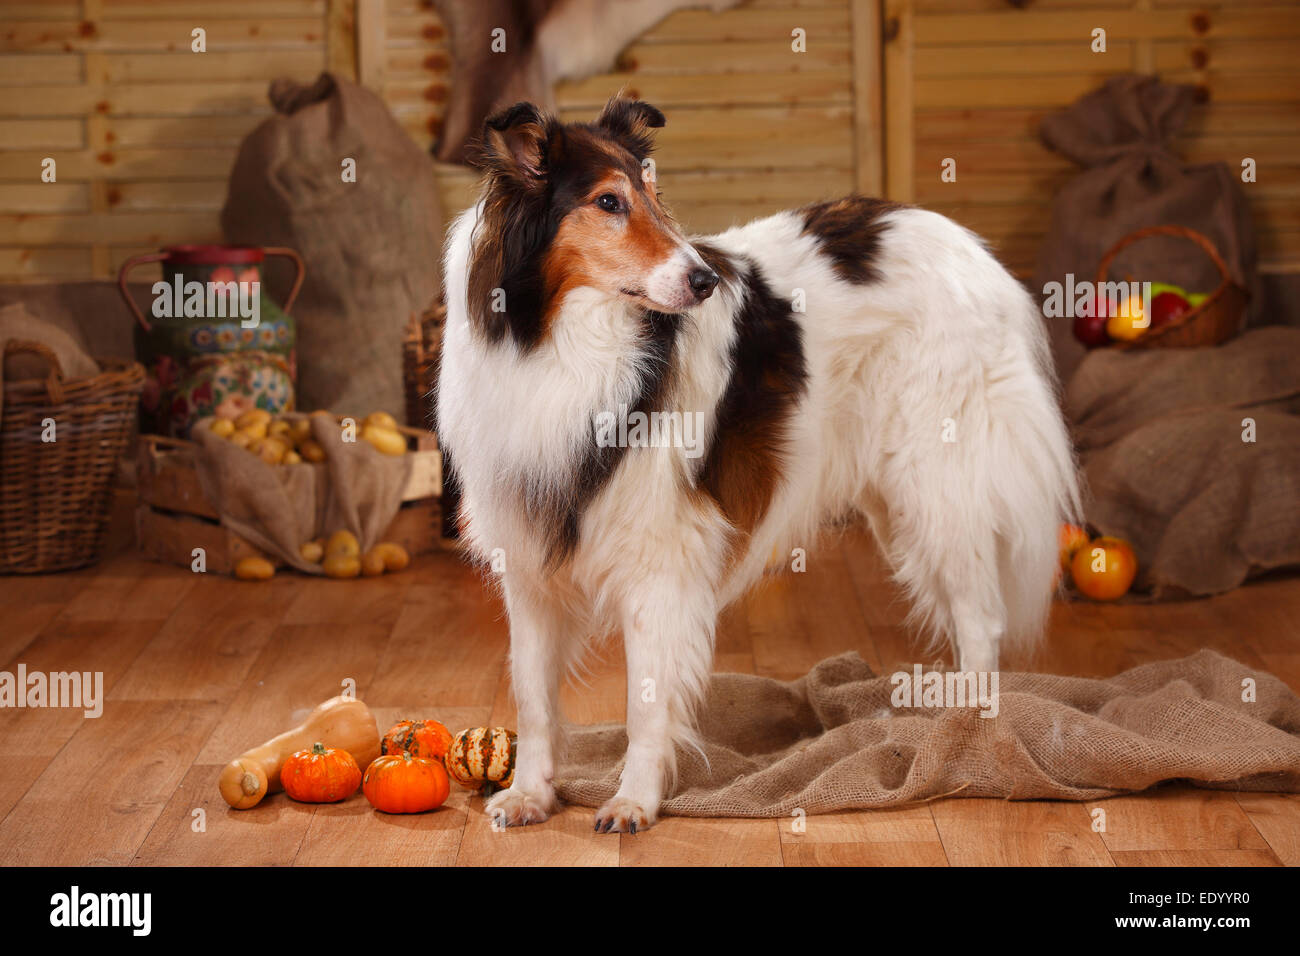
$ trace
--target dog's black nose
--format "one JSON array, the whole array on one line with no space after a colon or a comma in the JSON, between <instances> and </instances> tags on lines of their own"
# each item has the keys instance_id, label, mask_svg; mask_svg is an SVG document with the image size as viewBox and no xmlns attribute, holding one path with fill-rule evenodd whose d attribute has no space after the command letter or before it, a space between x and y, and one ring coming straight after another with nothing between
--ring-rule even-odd
<instances>
[{"instance_id":1,"label":"dog's black nose","mask_svg":"<svg viewBox=\"0 0 1300 956\"><path fill-rule=\"evenodd\" d=\"M688 277L689 284L698 300L702 301L709 297L719 282L719 276L711 270L704 268L692 270Z\"/></svg>"}]
</instances>

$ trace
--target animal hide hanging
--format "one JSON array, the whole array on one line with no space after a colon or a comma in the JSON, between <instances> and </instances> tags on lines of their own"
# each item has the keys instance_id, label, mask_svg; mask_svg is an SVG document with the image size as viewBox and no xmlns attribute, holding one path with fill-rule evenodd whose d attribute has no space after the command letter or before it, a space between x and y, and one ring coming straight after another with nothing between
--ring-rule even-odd
<instances>
[{"instance_id":1,"label":"animal hide hanging","mask_svg":"<svg viewBox=\"0 0 1300 956\"><path fill-rule=\"evenodd\" d=\"M467 146L480 135L485 120L493 110L526 100L555 113L554 85L561 80L574 80L613 69L620 50L676 9L704 6L716 12L736 5L740 0L475 0L434 0L448 34L452 61L450 84L452 96L432 155L445 162L468 163Z\"/></svg>"}]
</instances>

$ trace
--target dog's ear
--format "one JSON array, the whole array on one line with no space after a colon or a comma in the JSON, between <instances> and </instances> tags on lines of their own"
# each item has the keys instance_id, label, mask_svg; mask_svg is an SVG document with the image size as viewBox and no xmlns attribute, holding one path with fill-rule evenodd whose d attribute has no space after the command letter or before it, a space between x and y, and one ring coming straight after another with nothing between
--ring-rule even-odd
<instances>
[{"instance_id":1,"label":"dog's ear","mask_svg":"<svg viewBox=\"0 0 1300 956\"><path fill-rule=\"evenodd\" d=\"M616 137L639 160L643 160L654 150L654 140L652 130L665 126L665 115L657 108L646 102L615 95L607 103L596 124Z\"/></svg>"},{"instance_id":2,"label":"dog's ear","mask_svg":"<svg viewBox=\"0 0 1300 956\"><path fill-rule=\"evenodd\" d=\"M535 105L525 102L521 102L494 114L486 120L481 144L476 157L478 164L488 170L502 175L525 187L540 185L546 178L545 160L551 124Z\"/></svg>"}]
</instances>

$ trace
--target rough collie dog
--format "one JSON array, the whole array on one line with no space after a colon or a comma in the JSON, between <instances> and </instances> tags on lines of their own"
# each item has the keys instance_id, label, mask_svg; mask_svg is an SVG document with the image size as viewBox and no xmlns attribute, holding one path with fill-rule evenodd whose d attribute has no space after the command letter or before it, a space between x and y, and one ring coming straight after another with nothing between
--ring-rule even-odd
<instances>
[{"instance_id":1,"label":"rough collie dog","mask_svg":"<svg viewBox=\"0 0 1300 956\"><path fill-rule=\"evenodd\" d=\"M461 525L465 545L498 577L508 612L519 737L515 783L487 804L495 823L541 822L554 810L559 684L591 639L622 630L626 653L628 748L617 795L596 813L597 830L634 832L653 823L675 770L675 745L694 742L693 711L709 681L718 612L761 576L769 555L810 547L825 520L856 512L866 517L926 632L949 642L963 671L994 669L1001 646L1041 635L1058 565L1058 527L1078 508L1075 470L1055 391L1042 322L1030 297L969 231L934 213L859 196L814 204L702 239L686 239L657 195L649 153L663 114L646 103L615 97L592 124L563 124L523 102L490 118L483 133L483 196L449 231L445 265L447 312L438 397L439 437L462 486Z\"/></svg>"}]
</instances>

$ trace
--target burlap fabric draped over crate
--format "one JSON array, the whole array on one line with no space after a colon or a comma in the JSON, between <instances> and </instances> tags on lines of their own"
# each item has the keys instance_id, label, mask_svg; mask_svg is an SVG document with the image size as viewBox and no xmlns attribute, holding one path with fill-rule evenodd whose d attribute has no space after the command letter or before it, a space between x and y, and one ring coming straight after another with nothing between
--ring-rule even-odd
<instances>
[{"instance_id":1,"label":"burlap fabric draped over crate","mask_svg":"<svg viewBox=\"0 0 1300 956\"><path fill-rule=\"evenodd\" d=\"M365 441L344 442L338 422L326 415L311 415L312 437L324 448L327 457L325 467L271 465L209 430L211 419L201 419L191 431L198 446L198 478L204 494L218 512L222 523L262 551L305 573L322 574L321 566L304 560L298 550L302 543L346 529L357 535L363 553L378 543L398 512L411 469L411 456L394 457L379 453Z\"/></svg>"},{"instance_id":2,"label":"burlap fabric draped over crate","mask_svg":"<svg viewBox=\"0 0 1300 956\"><path fill-rule=\"evenodd\" d=\"M893 708L890 676L877 676L855 652L824 660L803 677L789 683L751 675L715 674L700 719L704 753L679 749L679 786L662 808L672 815L766 817L901 805L944 796L1087 800L1144 789L1166 780L1186 780L1205 788L1300 791L1300 699L1277 679L1207 650L1185 659L1146 664L1107 680L1014 673L1001 674L998 717L983 718L972 708ZM556 786L563 800L596 807L615 794L627 739L622 725L578 728L571 736ZM1255 680L1256 702L1242 701L1244 678Z\"/></svg>"},{"instance_id":3,"label":"burlap fabric draped over crate","mask_svg":"<svg viewBox=\"0 0 1300 956\"><path fill-rule=\"evenodd\" d=\"M402 340L411 314L421 314L438 295L443 222L431 163L375 94L327 72L310 86L277 79L268 93L276 112L245 138L232 171L221 225L229 243L294 247L306 265L304 286L292 312L297 322L297 407L304 410L329 409L338 414L363 415L379 409L404 418L401 370ZM344 180L344 160L355 160L355 181ZM268 283L275 287L278 265L270 265Z\"/></svg>"}]
</instances>

